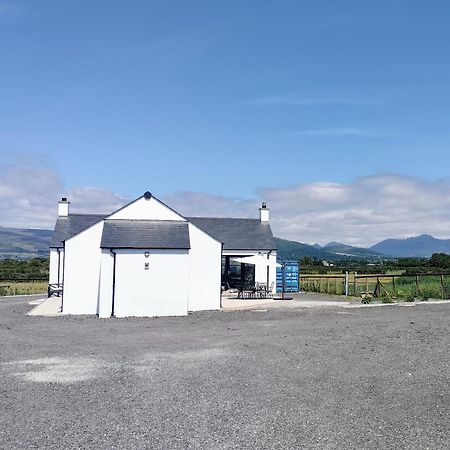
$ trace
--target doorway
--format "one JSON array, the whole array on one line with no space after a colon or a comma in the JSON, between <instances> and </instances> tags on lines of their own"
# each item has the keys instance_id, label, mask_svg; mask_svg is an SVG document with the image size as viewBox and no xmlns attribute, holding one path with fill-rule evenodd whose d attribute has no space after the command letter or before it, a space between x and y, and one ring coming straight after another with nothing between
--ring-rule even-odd
<instances>
[{"instance_id":1,"label":"doorway","mask_svg":"<svg viewBox=\"0 0 450 450\"><path fill-rule=\"evenodd\" d=\"M255 265L237 262L231 259L234 258L242 257L242 255L228 255L222 257L222 285L224 290L240 288L244 283L255 284Z\"/></svg>"}]
</instances>

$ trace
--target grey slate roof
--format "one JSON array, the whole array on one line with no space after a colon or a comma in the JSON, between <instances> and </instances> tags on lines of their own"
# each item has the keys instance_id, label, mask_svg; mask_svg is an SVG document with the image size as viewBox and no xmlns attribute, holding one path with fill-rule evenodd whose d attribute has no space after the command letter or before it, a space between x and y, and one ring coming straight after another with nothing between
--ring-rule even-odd
<instances>
[{"instance_id":1,"label":"grey slate roof","mask_svg":"<svg viewBox=\"0 0 450 450\"><path fill-rule=\"evenodd\" d=\"M102 247L111 248L167 248L190 249L190 244L188 226L186 222L168 221L114 220L105 220L105 226L108 230L108 234L103 233L102 242ZM188 220L224 244L224 250L276 250L276 246L269 223L261 223L259 219L191 217ZM69 217L59 217L56 223L50 247L54 248L63 246L62 242L75 235L109 215L103 214L69 214ZM122 222L115 227L112 225L117 222Z\"/></svg>"},{"instance_id":2,"label":"grey slate roof","mask_svg":"<svg viewBox=\"0 0 450 450\"><path fill-rule=\"evenodd\" d=\"M70 214L66 217L58 217L55 226L54 231L50 245L51 248L59 248L63 246L62 241L63 241L77 234L90 226L103 219L106 215L98 214Z\"/></svg>"},{"instance_id":3,"label":"grey slate roof","mask_svg":"<svg viewBox=\"0 0 450 450\"><path fill-rule=\"evenodd\" d=\"M188 220L223 243L225 250L276 250L276 245L274 241L271 229L270 224L266 222L262 222L258 219L222 218L194 217L189 217Z\"/></svg>"},{"instance_id":4,"label":"grey slate roof","mask_svg":"<svg viewBox=\"0 0 450 450\"><path fill-rule=\"evenodd\" d=\"M154 220L113 220L105 220L101 244L101 248L122 248L153 249L190 249L190 244L188 223L184 221Z\"/></svg>"}]
</instances>

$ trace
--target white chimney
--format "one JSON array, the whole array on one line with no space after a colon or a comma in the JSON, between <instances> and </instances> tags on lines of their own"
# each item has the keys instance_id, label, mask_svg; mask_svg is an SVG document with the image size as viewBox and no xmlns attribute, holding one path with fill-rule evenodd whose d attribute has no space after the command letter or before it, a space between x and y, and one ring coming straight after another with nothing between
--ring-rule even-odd
<instances>
[{"instance_id":1,"label":"white chimney","mask_svg":"<svg viewBox=\"0 0 450 450\"><path fill-rule=\"evenodd\" d=\"M58 216L61 217L67 217L69 214L69 208L70 202L66 199L68 198L63 197L58 203Z\"/></svg>"},{"instance_id":2,"label":"white chimney","mask_svg":"<svg viewBox=\"0 0 450 450\"><path fill-rule=\"evenodd\" d=\"M263 222L269 222L269 210L267 207L266 202L263 202L261 208L259 209L260 213L260 221Z\"/></svg>"}]
</instances>

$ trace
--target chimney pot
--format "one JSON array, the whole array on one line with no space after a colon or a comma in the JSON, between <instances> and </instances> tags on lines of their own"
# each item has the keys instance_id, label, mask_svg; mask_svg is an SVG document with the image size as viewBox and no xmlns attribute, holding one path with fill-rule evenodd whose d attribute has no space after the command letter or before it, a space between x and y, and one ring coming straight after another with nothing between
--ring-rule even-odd
<instances>
[{"instance_id":1,"label":"chimney pot","mask_svg":"<svg viewBox=\"0 0 450 450\"><path fill-rule=\"evenodd\" d=\"M58 203L58 216L61 217L67 217L69 214L69 207L70 203L65 196Z\"/></svg>"},{"instance_id":2,"label":"chimney pot","mask_svg":"<svg viewBox=\"0 0 450 450\"><path fill-rule=\"evenodd\" d=\"M269 210L267 207L267 206L266 202L262 202L262 204L259 210L260 212L260 221L263 222L269 222Z\"/></svg>"}]
</instances>

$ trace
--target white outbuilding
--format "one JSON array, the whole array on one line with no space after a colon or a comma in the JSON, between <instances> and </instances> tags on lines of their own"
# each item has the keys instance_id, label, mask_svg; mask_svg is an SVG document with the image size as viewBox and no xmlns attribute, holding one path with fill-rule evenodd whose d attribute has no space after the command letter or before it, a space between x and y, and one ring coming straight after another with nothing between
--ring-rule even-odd
<instances>
[{"instance_id":1,"label":"white outbuilding","mask_svg":"<svg viewBox=\"0 0 450 450\"><path fill-rule=\"evenodd\" d=\"M120 209L110 214L72 214L69 210L69 203L65 197L59 203L59 212L50 249L49 293L56 293L61 296L61 311L66 314L89 314L101 317L156 316L186 315L189 311L212 310L221 308L221 290L231 288L244 281L264 283L272 292L275 288L276 272L276 248L269 222L269 211L264 203L260 209L260 217L256 219L185 217L173 210L151 194L147 193Z\"/></svg>"}]
</instances>

